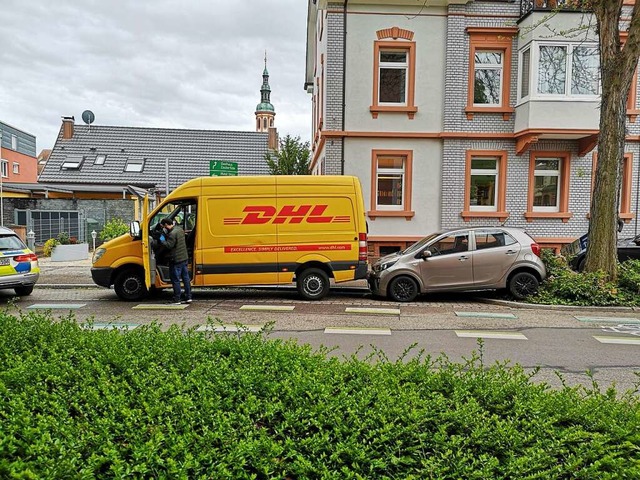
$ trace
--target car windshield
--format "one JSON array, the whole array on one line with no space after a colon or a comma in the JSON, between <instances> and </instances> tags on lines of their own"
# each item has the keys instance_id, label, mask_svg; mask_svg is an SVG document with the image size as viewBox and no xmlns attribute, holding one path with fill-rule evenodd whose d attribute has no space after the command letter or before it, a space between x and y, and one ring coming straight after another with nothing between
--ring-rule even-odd
<instances>
[{"instance_id":1,"label":"car windshield","mask_svg":"<svg viewBox=\"0 0 640 480\"><path fill-rule=\"evenodd\" d=\"M440 233L434 233L422 239L410 246L406 249L399 253L404 254L409 254L414 253L418 251L424 247L428 243L440 235Z\"/></svg>"},{"instance_id":2,"label":"car windshield","mask_svg":"<svg viewBox=\"0 0 640 480\"><path fill-rule=\"evenodd\" d=\"M4 236L0 236L0 250L2 251L11 250L22 249L26 248L22 241L18 237L14 235L6 235Z\"/></svg>"}]
</instances>

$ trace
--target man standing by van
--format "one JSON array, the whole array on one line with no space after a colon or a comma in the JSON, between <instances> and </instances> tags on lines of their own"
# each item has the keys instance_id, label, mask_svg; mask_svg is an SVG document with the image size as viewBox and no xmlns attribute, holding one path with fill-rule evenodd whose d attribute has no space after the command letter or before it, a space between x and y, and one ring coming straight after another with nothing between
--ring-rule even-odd
<instances>
[{"instance_id":1,"label":"man standing by van","mask_svg":"<svg viewBox=\"0 0 640 480\"><path fill-rule=\"evenodd\" d=\"M173 287L173 300L169 303L178 305L181 304L181 279L184 284L185 296L185 303L192 303L192 298L188 265L188 253L183 229L178 225L174 225L173 221L167 218L163 218L160 222L165 233L164 240L162 235L159 242L169 251L169 259L170 275Z\"/></svg>"}]
</instances>

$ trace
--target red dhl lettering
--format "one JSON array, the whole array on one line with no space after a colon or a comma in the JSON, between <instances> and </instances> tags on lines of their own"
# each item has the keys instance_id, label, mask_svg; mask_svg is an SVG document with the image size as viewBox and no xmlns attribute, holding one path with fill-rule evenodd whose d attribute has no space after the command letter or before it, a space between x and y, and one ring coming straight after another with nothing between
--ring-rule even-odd
<instances>
[{"instance_id":1,"label":"red dhl lettering","mask_svg":"<svg viewBox=\"0 0 640 480\"><path fill-rule=\"evenodd\" d=\"M275 206L267 205L248 205L243 210L245 217L230 217L222 219L225 225L244 225L269 224L267 223L280 224L321 223L349 223L351 216L335 216L323 215L329 205L285 205L278 211Z\"/></svg>"},{"instance_id":2,"label":"red dhl lettering","mask_svg":"<svg viewBox=\"0 0 640 480\"><path fill-rule=\"evenodd\" d=\"M351 244L316 244L314 245L272 245L250 246L228 246L224 247L224 253L259 253L282 252L313 251L347 251L352 249Z\"/></svg>"}]
</instances>

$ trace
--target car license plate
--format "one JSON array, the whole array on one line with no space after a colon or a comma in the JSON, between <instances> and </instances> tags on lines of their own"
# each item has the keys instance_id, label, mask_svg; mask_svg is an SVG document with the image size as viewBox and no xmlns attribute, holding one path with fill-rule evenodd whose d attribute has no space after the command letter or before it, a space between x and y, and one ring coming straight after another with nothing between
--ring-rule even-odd
<instances>
[{"instance_id":1,"label":"car license plate","mask_svg":"<svg viewBox=\"0 0 640 480\"><path fill-rule=\"evenodd\" d=\"M4 258L0 258L0 266L5 266L10 264L10 257L2 257Z\"/></svg>"}]
</instances>

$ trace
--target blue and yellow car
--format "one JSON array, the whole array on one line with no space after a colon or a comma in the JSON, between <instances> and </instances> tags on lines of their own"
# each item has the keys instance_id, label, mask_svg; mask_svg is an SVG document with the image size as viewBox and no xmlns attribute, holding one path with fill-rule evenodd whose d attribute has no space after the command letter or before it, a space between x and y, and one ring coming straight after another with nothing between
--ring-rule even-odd
<instances>
[{"instance_id":1,"label":"blue and yellow car","mask_svg":"<svg viewBox=\"0 0 640 480\"><path fill-rule=\"evenodd\" d=\"M29 249L14 231L5 227L0 227L0 289L14 289L15 293L20 296L25 296L31 294L36 283L39 277L40 271L37 255Z\"/></svg>"}]
</instances>

